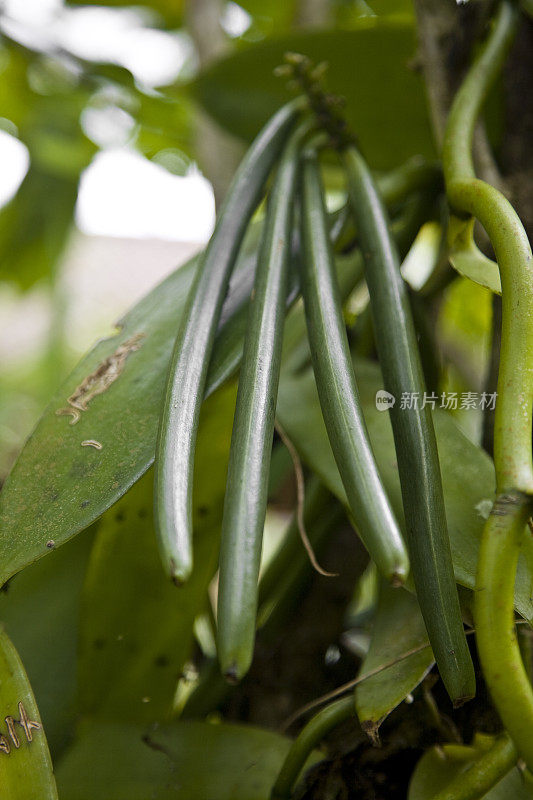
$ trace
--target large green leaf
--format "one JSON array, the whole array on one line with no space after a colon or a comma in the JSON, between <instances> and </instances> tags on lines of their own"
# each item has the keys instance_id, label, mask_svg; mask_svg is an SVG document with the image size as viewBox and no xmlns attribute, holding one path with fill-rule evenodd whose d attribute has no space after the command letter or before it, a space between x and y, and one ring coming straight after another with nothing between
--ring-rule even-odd
<instances>
[{"instance_id":1,"label":"large green leaf","mask_svg":"<svg viewBox=\"0 0 533 800\"><path fill-rule=\"evenodd\" d=\"M151 729L117 723L84 726L77 741L56 770L61 800L174 800L265 800L291 744L290 740L277 734L250 727L198 722L183 722Z\"/></svg>"},{"instance_id":2,"label":"large green leaf","mask_svg":"<svg viewBox=\"0 0 533 800\"><path fill-rule=\"evenodd\" d=\"M374 620L369 650L361 666L360 675L368 674L387 664L397 663L370 677L357 686L355 693L356 710L362 727L376 741L378 728L387 715L420 683L435 661L428 642L427 633L416 597L403 589L394 589L388 583L381 581L377 610ZM420 648L425 648L405 658L405 654Z\"/></svg>"},{"instance_id":3,"label":"large green leaf","mask_svg":"<svg viewBox=\"0 0 533 800\"><path fill-rule=\"evenodd\" d=\"M475 583L475 576L480 537L485 519L484 510L494 497L495 482L493 465L489 456L464 436L449 413L437 408L433 414L442 475L445 504L456 579L461 584L473 590ZM303 459L319 476L330 490L346 505L346 498L321 415L319 402L312 372L308 370L296 375L284 375L280 385L277 414L281 423L297 447ZM392 432L388 413L376 410L375 393L384 386L378 365L369 362L357 361L354 365L366 422L380 473L398 519L403 522L402 500ZM531 599L531 576L522 557L518 569L516 591L516 609L527 619L533 619L533 603Z\"/></svg>"},{"instance_id":4,"label":"large green leaf","mask_svg":"<svg viewBox=\"0 0 533 800\"><path fill-rule=\"evenodd\" d=\"M250 140L274 111L290 97L283 82L273 74L275 67L283 62L284 52L291 51L304 53L316 62L328 61L329 67L327 79L330 90L347 98L346 115L351 128L356 132L365 155L376 169L389 168L415 153L434 156L421 75L410 66L416 47L414 27L408 19L365 17L355 21L350 30L296 32L270 39L224 58L206 69L189 87L199 101L216 120L235 134Z\"/></svg>"},{"instance_id":5,"label":"large green leaf","mask_svg":"<svg viewBox=\"0 0 533 800\"><path fill-rule=\"evenodd\" d=\"M0 494L0 584L29 563L49 552L52 545L59 546L95 520L127 491L153 462L160 409L170 356L181 313L198 261L193 259L166 279L128 313L121 323L118 335L97 343L58 390L26 445ZM214 353L208 381L209 393L219 384L221 375L235 367L242 351L242 333L246 323L245 292L253 276L253 256L244 255L242 268L237 268L223 316L228 317L229 308L241 308L241 313L224 327ZM58 410L76 411L67 402L84 385L90 376L93 389L106 391L92 397L75 425L73 417L57 415ZM115 379L106 386L105 379Z\"/></svg>"},{"instance_id":6,"label":"large green leaf","mask_svg":"<svg viewBox=\"0 0 533 800\"><path fill-rule=\"evenodd\" d=\"M454 745L445 744L428 750L419 761L412 776L408 794L408 800L431 800L438 793L445 790L449 783L460 776L464 772L481 756L485 753L494 741L490 737L477 735L472 746ZM482 796L487 800L531 800L533 796L533 784L515 767L487 793Z\"/></svg>"},{"instance_id":7,"label":"large green leaf","mask_svg":"<svg viewBox=\"0 0 533 800\"><path fill-rule=\"evenodd\" d=\"M95 531L89 530L59 550L50 552L50 557L28 567L10 582L6 591L0 594L0 619L13 641L23 661L35 694L52 753L54 758L62 751L71 736L78 713L76 672L81 590Z\"/></svg>"},{"instance_id":8,"label":"large green leaf","mask_svg":"<svg viewBox=\"0 0 533 800\"><path fill-rule=\"evenodd\" d=\"M80 652L80 687L82 711L114 720L142 722L164 720L170 716L178 678L192 650L194 619L206 609L208 585L218 564L218 544L235 399L235 386L231 384L212 395L203 406L195 462L194 525L194 571L186 585L178 589L165 577L159 556L153 522L153 475L151 470L102 518L92 553L83 594Z\"/></svg>"}]
</instances>

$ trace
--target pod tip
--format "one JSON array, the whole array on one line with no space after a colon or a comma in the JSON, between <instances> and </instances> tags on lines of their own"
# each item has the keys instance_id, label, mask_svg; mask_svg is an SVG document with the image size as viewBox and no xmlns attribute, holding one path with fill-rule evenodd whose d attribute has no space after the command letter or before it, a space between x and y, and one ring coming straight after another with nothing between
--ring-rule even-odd
<instances>
[{"instance_id":1,"label":"pod tip","mask_svg":"<svg viewBox=\"0 0 533 800\"><path fill-rule=\"evenodd\" d=\"M229 668L226 669L224 673L224 677L229 684L234 685L238 684L240 679L240 678L236 663L232 663Z\"/></svg>"},{"instance_id":2,"label":"pod tip","mask_svg":"<svg viewBox=\"0 0 533 800\"><path fill-rule=\"evenodd\" d=\"M390 577L390 583L395 589L404 585L408 577L409 573L409 565L401 563L396 566Z\"/></svg>"},{"instance_id":3,"label":"pod tip","mask_svg":"<svg viewBox=\"0 0 533 800\"><path fill-rule=\"evenodd\" d=\"M398 588L404 585L407 576L403 573L395 572L391 577L391 584L393 588Z\"/></svg>"},{"instance_id":4,"label":"pod tip","mask_svg":"<svg viewBox=\"0 0 533 800\"><path fill-rule=\"evenodd\" d=\"M180 570L175 560L171 557L169 564L169 573L171 581L179 588L185 584L190 575L191 570L182 568Z\"/></svg>"}]
</instances>

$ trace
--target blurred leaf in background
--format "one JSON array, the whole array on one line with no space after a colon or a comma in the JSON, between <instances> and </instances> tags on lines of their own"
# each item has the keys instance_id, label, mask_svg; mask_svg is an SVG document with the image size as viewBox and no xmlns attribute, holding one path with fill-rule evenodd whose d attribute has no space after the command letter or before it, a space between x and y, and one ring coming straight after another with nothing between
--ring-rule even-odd
<instances>
[{"instance_id":1,"label":"blurred leaf in background","mask_svg":"<svg viewBox=\"0 0 533 800\"><path fill-rule=\"evenodd\" d=\"M304 53L316 63L328 61L328 85L346 99L346 115L351 129L356 131L366 156L376 169L386 169L414 154L432 157L434 152L427 114L422 77L411 67L416 45L413 25L408 20L364 17L355 20L350 29L294 32L271 38L219 60L202 72L188 88L191 93L219 123L239 137L250 141L272 113L290 97L283 81L274 75L275 68L282 62L286 51ZM184 91L178 84L175 91Z\"/></svg>"},{"instance_id":2,"label":"blurred leaf in background","mask_svg":"<svg viewBox=\"0 0 533 800\"><path fill-rule=\"evenodd\" d=\"M185 3L184 0L150 0L150 2L137 2L133 3L128 0L107 0L104 2L101 0L68 0L68 4L72 6L99 6L106 5L110 7L131 7L132 5L149 9L159 16L168 27L178 27L182 22Z\"/></svg>"}]
</instances>

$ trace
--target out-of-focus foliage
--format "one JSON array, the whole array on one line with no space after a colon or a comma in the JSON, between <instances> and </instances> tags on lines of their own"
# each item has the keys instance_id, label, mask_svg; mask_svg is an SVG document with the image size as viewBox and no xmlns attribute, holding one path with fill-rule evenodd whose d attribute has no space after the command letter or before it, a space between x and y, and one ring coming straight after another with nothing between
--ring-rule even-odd
<instances>
[{"instance_id":1,"label":"out-of-focus foliage","mask_svg":"<svg viewBox=\"0 0 533 800\"><path fill-rule=\"evenodd\" d=\"M68 4L74 6L88 6L92 5L101 6L105 5L111 7L131 7L132 5L145 8L151 11L155 12L156 17L160 17L165 24L170 27L178 27L182 22L185 3L184 0L151 0L132 3L131 0L100 0L68 0Z\"/></svg>"},{"instance_id":2,"label":"out-of-focus foliage","mask_svg":"<svg viewBox=\"0 0 533 800\"><path fill-rule=\"evenodd\" d=\"M213 116L233 133L250 140L278 106L290 97L284 82L273 73L287 51L306 53L316 64L325 61L329 64L328 85L346 99L346 116L351 129L356 132L365 154L375 168L388 168L414 154L434 156L421 76L412 69L411 63L415 50L415 35L413 26L409 21L364 17L357 20L346 30L294 32L271 38L218 61L200 75L191 87L192 92Z\"/></svg>"},{"instance_id":3,"label":"out-of-focus foliage","mask_svg":"<svg viewBox=\"0 0 533 800\"><path fill-rule=\"evenodd\" d=\"M15 130L29 151L30 159L29 169L16 195L0 213L0 279L12 281L26 289L39 279L51 277L71 226L80 173L88 165L96 150L95 145L84 135L80 125L80 115L90 95L77 74L60 61L32 53L6 40L1 52L0 69L0 112L4 118L4 126L10 131Z\"/></svg>"}]
</instances>

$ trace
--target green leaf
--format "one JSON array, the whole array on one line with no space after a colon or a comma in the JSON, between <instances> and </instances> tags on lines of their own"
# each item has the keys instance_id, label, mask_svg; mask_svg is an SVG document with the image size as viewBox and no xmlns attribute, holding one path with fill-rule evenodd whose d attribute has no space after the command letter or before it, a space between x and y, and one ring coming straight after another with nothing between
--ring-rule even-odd
<instances>
[{"instance_id":1,"label":"green leaf","mask_svg":"<svg viewBox=\"0 0 533 800\"><path fill-rule=\"evenodd\" d=\"M362 727L374 740L378 742L378 728L388 714L406 698L424 678L434 662L424 623L416 597L403 589L394 589L388 584L381 581L377 611L374 620L369 650L362 664L359 674L363 676L389 663L397 661L394 665L363 681L355 690L355 707ZM420 648L425 648L405 658L401 658L407 653Z\"/></svg>"},{"instance_id":2,"label":"green leaf","mask_svg":"<svg viewBox=\"0 0 533 800\"><path fill-rule=\"evenodd\" d=\"M89 163L96 151L95 145L84 135L80 126L80 117L89 96L88 84L59 60L32 53L5 38L1 52L0 106L9 132L19 137L28 148L32 163L15 196L0 212L0 279L16 282L24 290L38 280L50 276L62 251L72 223L80 173Z\"/></svg>"},{"instance_id":3,"label":"green leaf","mask_svg":"<svg viewBox=\"0 0 533 800\"><path fill-rule=\"evenodd\" d=\"M70 739L78 713L76 673L80 600L83 580L94 538L94 530L89 530L64 547L50 553L49 557L30 566L10 581L6 591L0 594L0 618L21 656L36 697L52 754L55 759Z\"/></svg>"},{"instance_id":4,"label":"green leaf","mask_svg":"<svg viewBox=\"0 0 533 800\"><path fill-rule=\"evenodd\" d=\"M153 523L153 474L152 469L104 516L100 524L84 587L80 642L80 691L82 711L110 720L143 722L164 720L170 717L178 679L192 651L194 619L206 609L208 585L218 565L218 544L235 398L235 387L233 383L211 396L203 406L195 461L194 524L195 567L187 584L177 589L165 575L161 564Z\"/></svg>"},{"instance_id":5,"label":"green leaf","mask_svg":"<svg viewBox=\"0 0 533 800\"><path fill-rule=\"evenodd\" d=\"M276 32L277 34L281 30L289 29L294 22L297 14L298 4L297 0L243 0L238 4L254 18L255 26L252 24L251 34L258 32L261 34ZM249 33L245 32L244 37L249 39ZM255 31L257 27L260 31Z\"/></svg>"},{"instance_id":6,"label":"green leaf","mask_svg":"<svg viewBox=\"0 0 533 800\"><path fill-rule=\"evenodd\" d=\"M0 733L0 784L2 788L2 797L6 800L57 800L57 793L51 760L45 735L33 693L20 658L6 633L0 629L0 702L1 714L4 719Z\"/></svg>"},{"instance_id":7,"label":"green leaf","mask_svg":"<svg viewBox=\"0 0 533 800\"><path fill-rule=\"evenodd\" d=\"M474 227L475 221L473 217L466 221L452 216L449 221L447 236L449 251L449 261L457 272L473 281L497 294L501 295L501 281L497 263L483 254L476 244L474 238Z\"/></svg>"},{"instance_id":8,"label":"green leaf","mask_svg":"<svg viewBox=\"0 0 533 800\"><path fill-rule=\"evenodd\" d=\"M444 744L428 750L422 757L418 763L413 774L409 788L408 800L431 800L439 792L445 790L449 783L467 770L470 765L486 752L494 741L493 737L477 735L472 746ZM531 800L533 796L533 789L531 784L518 769L514 768L495 786L487 793L481 796L487 800Z\"/></svg>"},{"instance_id":9,"label":"green leaf","mask_svg":"<svg viewBox=\"0 0 533 800\"><path fill-rule=\"evenodd\" d=\"M121 322L118 335L97 343L59 388L22 452L0 494L0 584L28 564L50 552L48 541L58 546L89 525L120 498L139 478L153 461L160 410L170 357L180 316L197 264L196 257L168 277L131 310ZM242 335L231 336L232 325L243 331L246 318L246 287L253 279L253 259L245 247L242 267L237 267L223 315L226 320L230 307L241 311L222 328L221 342L216 345L208 378L209 392L218 386L223 375L235 368L242 351ZM106 391L92 397L76 424L68 424L75 419L55 414L59 410L74 412L67 400L91 377L95 389ZM102 374L114 380L107 386Z\"/></svg>"},{"instance_id":10,"label":"green leaf","mask_svg":"<svg viewBox=\"0 0 533 800\"><path fill-rule=\"evenodd\" d=\"M12 123L17 128L23 124L27 118L32 103L37 99L35 94L30 88L27 78L28 69L31 59L29 52L22 48L13 46L6 38L0 50L0 106L2 110L2 117Z\"/></svg>"},{"instance_id":11,"label":"green leaf","mask_svg":"<svg viewBox=\"0 0 533 800\"><path fill-rule=\"evenodd\" d=\"M437 408L433 415L443 482L444 496L456 581L472 590L475 585L475 576L480 537L485 520L484 509L491 507L495 485L494 470L491 458L462 434L449 413ZM308 370L297 375L282 375L277 410L279 420L298 449L302 458L336 496L347 506L346 498L330 447L322 417L312 373ZM376 409L375 397L378 390L384 387L379 367L372 362L355 361L355 371L363 409L380 474L399 521L403 523L403 508L393 438L388 413ZM516 590L516 607L520 614L530 621L533 617L533 603L531 599L531 576L522 557L518 568Z\"/></svg>"},{"instance_id":12,"label":"green leaf","mask_svg":"<svg viewBox=\"0 0 533 800\"><path fill-rule=\"evenodd\" d=\"M50 277L62 252L72 224L78 188L78 179L51 174L35 166L31 166L14 198L0 212L0 279L16 283L23 289L29 288L38 280Z\"/></svg>"},{"instance_id":13,"label":"green leaf","mask_svg":"<svg viewBox=\"0 0 533 800\"><path fill-rule=\"evenodd\" d=\"M77 741L58 767L57 780L62 800L94 800L101 798L116 800L225 800L265 800L291 744L290 740L277 734L246 726L195 722L183 722L154 728L118 724L84 725Z\"/></svg>"},{"instance_id":14,"label":"green leaf","mask_svg":"<svg viewBox=\"0 0 533 800\"><path fill-rule=\"evenodd\" d=\"M430 157L434 154L421 76L409 66L416 49L415 32L412 23L406 19L365 17L354 21L352 29L346 30L297 32L269 39L218 61L204 71L190 86L192 93L214 118L233 133L250 141L271 114L290 97L284 82L273 74L275 67L282 63L285 51L303 52L315 62L328 61L327 83L330 90L347 98L346 113L349 125L356 132L363 151L375 169L386 169L416 153Z\"/></svg>"}]
</instances>

